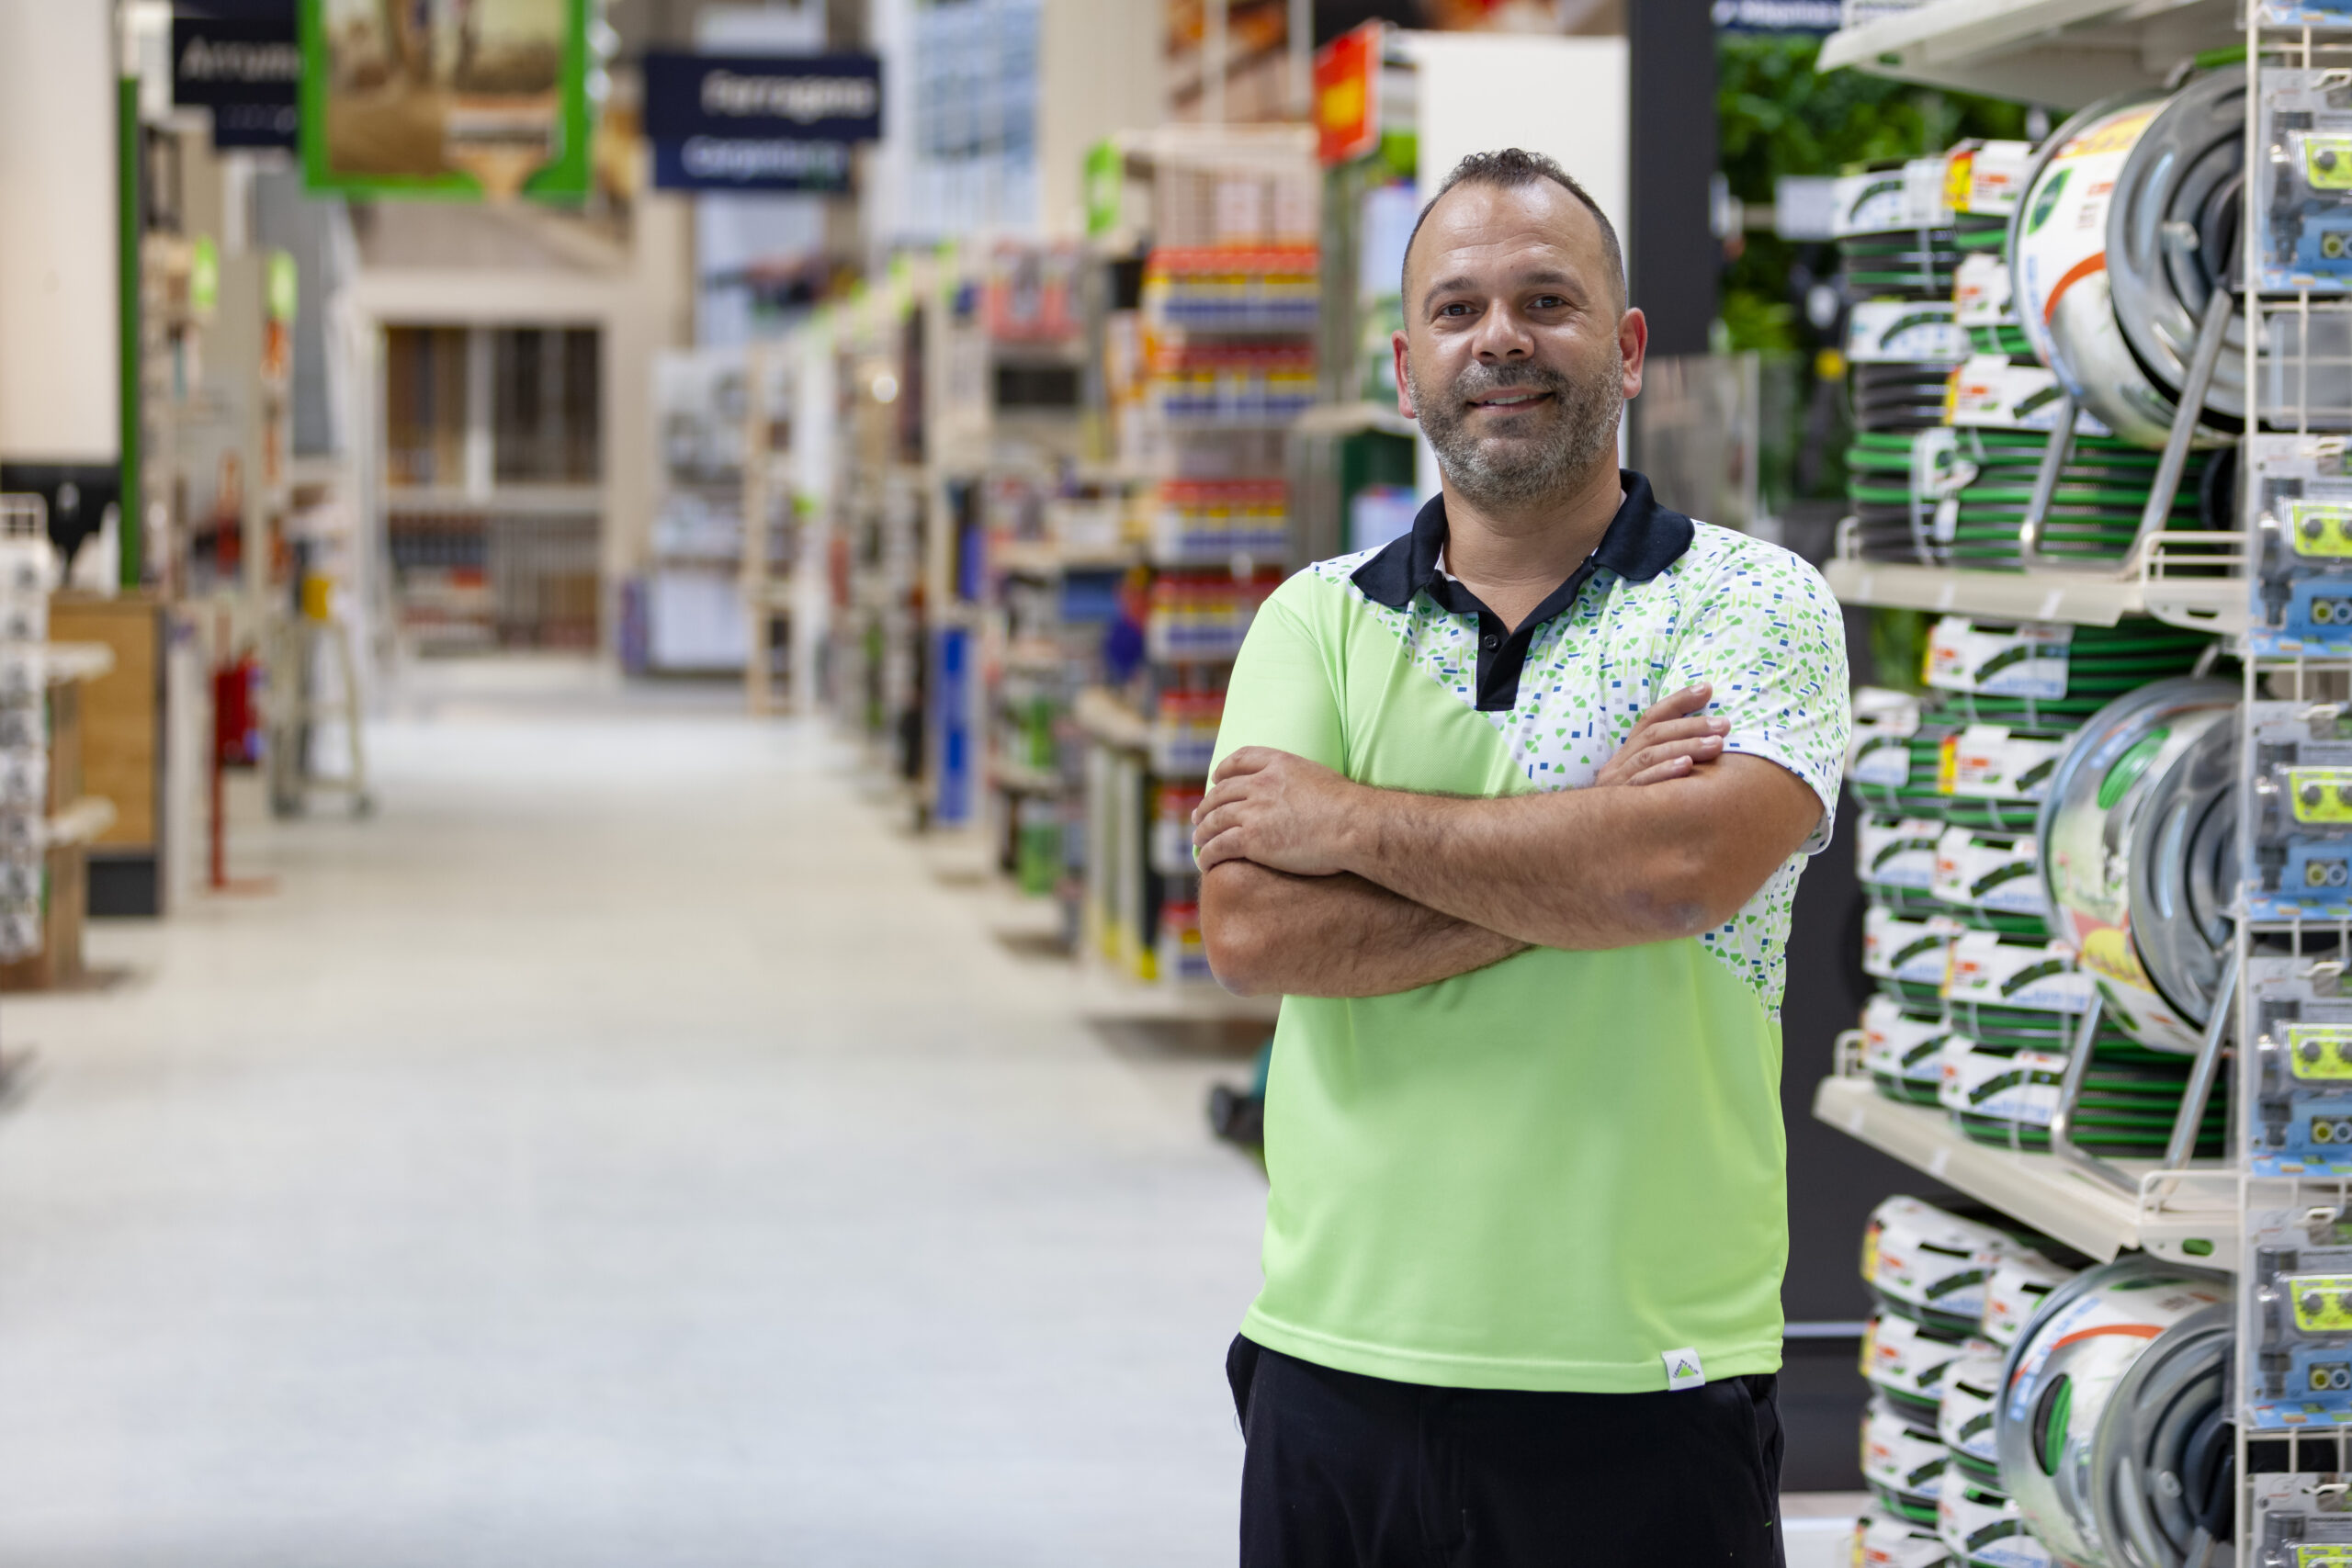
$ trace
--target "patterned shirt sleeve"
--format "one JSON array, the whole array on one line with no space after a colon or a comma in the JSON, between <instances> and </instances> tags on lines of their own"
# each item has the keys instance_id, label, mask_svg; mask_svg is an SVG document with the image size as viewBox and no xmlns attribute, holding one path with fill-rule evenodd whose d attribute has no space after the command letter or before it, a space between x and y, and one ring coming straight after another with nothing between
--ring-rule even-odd
<instances>
[{"instance_id":1,"label":"patterned shirt sleeve","mask_svg":"<svg viewBox=\"0 0 2352 1568\"><path fill-rule=\"evenodd\" d=\"M1710 710L1731 720L1726 751L1768 758L1810 784L1822 803L1823 817L1803 848L1808 856L1826 848L1832 835L1850 724L1850 701L1842 612L1818 572L1792 551L1742 538L1707 578L1675 650L1671 678L1655 690L1664 693L1702 680L1714 685Z\"/></svg>"}]
</instances>

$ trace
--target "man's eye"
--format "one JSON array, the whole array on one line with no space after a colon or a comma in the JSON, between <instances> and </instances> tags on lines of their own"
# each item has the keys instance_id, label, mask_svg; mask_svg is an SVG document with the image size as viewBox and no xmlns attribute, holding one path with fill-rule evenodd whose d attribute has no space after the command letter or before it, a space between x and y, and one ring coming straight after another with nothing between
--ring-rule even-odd
<instances>
[{"instance_id":1,"label":"man's eye","mask_svg":"<svg viewBox=\"0 0 2352 1568\"><path fill-rule=\"evenodd\" d=\"M1569 302L1560 296L1547 295L1537 298L1531 302L1532 308L1544 310L1565 308Z\"/></svg>"},{"instance_id":2,"label":"man's eye","mask_svg":"<svg viewBox=\"0 0 2352 1568\"><path fill-rule=\"evenodd\" d=\"M1472 312L1473 308L1465 302L1457 301L1442 306L1440 311L1440 315L1465 315Z\"/></svg>"}]
</instances>

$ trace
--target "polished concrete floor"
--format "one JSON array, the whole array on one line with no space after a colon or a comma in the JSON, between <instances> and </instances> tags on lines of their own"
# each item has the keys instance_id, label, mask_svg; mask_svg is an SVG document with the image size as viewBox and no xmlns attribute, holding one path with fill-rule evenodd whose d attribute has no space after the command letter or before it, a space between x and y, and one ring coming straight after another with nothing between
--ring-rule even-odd
<instances>
[{"instance_id":1,"label":"polished concrete floor","mask_svg":"<svg viewBox=\"0 0 2352 1568\"><path fill-rule=\"evenodd\" d=\"M203 899L167 924L107 924L90 946L121 977L104 992L0 1001L0 1043L33 1062L0 1125L0 1563L30 1568L741 1568L756 1565L1204 1565L1229 1562L1239 1445L1221 1379L1221 1353L1255 1284L1262 1178L1203 1132L1204 1086L1238 1069L1182 1030L1100 1027L1083 1016L1065 970L989 933L990 896L899 830L821 732L739 719L726 694L624 694L558 667L427 672L374 734L379 815L240 825L234 870L277 878L274 892Z\"/></svg>"}]
</instances>

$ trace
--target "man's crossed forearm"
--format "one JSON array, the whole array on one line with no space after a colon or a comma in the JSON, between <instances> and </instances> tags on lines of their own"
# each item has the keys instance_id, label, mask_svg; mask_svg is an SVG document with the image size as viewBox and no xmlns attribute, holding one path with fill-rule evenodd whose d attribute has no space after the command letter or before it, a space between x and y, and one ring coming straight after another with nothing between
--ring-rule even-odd
<instances>
[{"instance_id":1,"label":"man's crossed forearm","mask_svg":"<svg viewBox=\"0 0 2352 1568\"><path fill-rule=\"evenodd\" d=\"M1549 886L1524 886L1532 863L1512 846L1545 825L1520 814L1531 802L1453 801L1361 788L1283 753L1231 758L1196 819L1202 852L1204 927L1213 969L1227 987L1242 992L1342 997L1388 995L1483 968L1552 936L1551 946L1614 946L1669 933L1632 929L1604 914L1572 934L1542 918ZM1704 776L1723 753L1724 720L1696 716L1712 694L1698 685L1672 696L1644 714L1634 733L1596 778L1596 785L1642 785ZM1310 836L1333 827L1331 789L1345 789L1353 828L1384 820L1392 830L1386 853L1367 856L1363 875L1319 863L1321 849L1283 869L1297 848L1295 829ZM1261 843L1266 864L1236 845ZM1492 925L1522 926L1532 914L1535 922L1513 936ZM1301 799L1286 803L1283 786L1295 783ZM1570 908L1602 902L1569 897Z\"/></svg>"},{"instance_id":2,"label":"man's crossed forearm","mask_svg":"<svg viewBox=\"0 0 2352 1568\"><path fill-rule=\"evenodd\" d=\"M1213 969L1225 986L1241 994L1360 998L1397 993L1480 969L1525 950L1528 944L1428 908L1355 875L1301 876L1269 869L1246 860L1232 860L1211 868L1204 877L1204 921Z\"/></svg>"}]
</instances>

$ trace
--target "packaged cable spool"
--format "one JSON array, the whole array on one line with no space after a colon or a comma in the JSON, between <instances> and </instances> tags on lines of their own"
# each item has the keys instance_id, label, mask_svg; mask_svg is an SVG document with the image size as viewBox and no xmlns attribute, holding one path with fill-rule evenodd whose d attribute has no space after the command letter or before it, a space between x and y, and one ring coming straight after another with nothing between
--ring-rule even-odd
<instances>
[{"instance_id":1,"label":"packaged cable spool","mask_svg":"<svg viewBox=\"0 0 2352 1568\"><path fill-rule=\"evenodd\" d=\"M1900 1516L1865 1513L1856 1519L1851 1559L1854 1568L1944 1568L1951 1560L1934 1525L1917 1522Z\"/></svg>"},{"instance_id":2,"label":"packaged cable spool","mask_svg":"<svg viewBox=\"0 0 2352 1568\"><path fill-rule=\"evenodd\" d=\"M1875 1314L1865 1325L1860 1355L1860 1371L1889 1407L1923 1432L1934 1432L1950 1369L1973 1357L1980 1357L1990 1346L1968 1333L1930 1326L1894 1313Z\"/></svg>"},{"instance_id":3,"label":"packaged cable spool","mask_svg":"<svg viewBox=\"0 0 2352 1568\"><path fill-rule=\"evenodd\" d=\"M1947 829L1939 818L1866 813L1857 827L1857 877L1873 892L1936 894L1939 844ZM1903 763L1907 777L1908 759L1906 750Z\"/></svg>"},{"instance_id":4,"label":"packaged cable spool","mask_svg":"<svg viewBox=\"0 0 2352 1568\"><path fill-rule=\"evenodd\" d=\"M2052 1293L2009 1353L1996 1428L2003 1491L2017 1502L2028 1529L2063 1562L2098 1568L2198 1562L2233 1493L2230 1370L2234 1304L2228 1279L2134 1255L2086 1271Z\"/></svg>"},{"instance_id":5,"label":"packaged cable spool","mask_svg":"<svg viewBox=\"0 0 2352 1568\"><path fill-rule=\"evenodd\" d=\"M1871 736L1858 745L1846 776L1855 794L1868 810L1895 818L1942 820L1946 798L1939 783L1943 770L1944 743L1959 728L1930 716L1922 716L1917 727L1905 733L1888 732Z\"/></svg>"},{"instance_id":6,"label":"packaged cable spool","mask_svg":"<svg viewBox=\"0 0 2352 1568\"><path fill-rule=\"evenodd\" d=\"M1866 1483L1880 1506L1898 1517L1932 1528L1936 1524L1938 1501L1945 1484L1948 1457L1942 1444L1930 1434L1924 1433L1880 1397L1873 1397L1866 1409L1861 1427L1861 1471Z\"/></svg>"},{"instance_id":7,"label":"packaged cable spool","mask_svg":"<svg viewBox=\"0 0 2352 1568\"><path fill-rule=\"evenodd\" d=\"M1961 910L2013 919L2017 924L2004 927L2025 936L2046 933L2047 900L2039 877L2039 849L2030 835L1988 831L1957 824L1943 828L1933 840L1930 892L1939 900Z\"/></svg>"}]
</instances>

